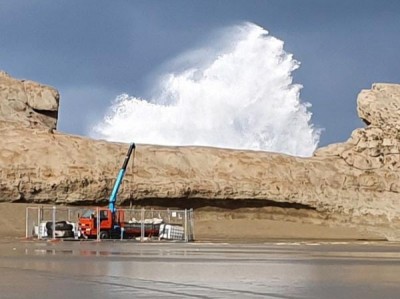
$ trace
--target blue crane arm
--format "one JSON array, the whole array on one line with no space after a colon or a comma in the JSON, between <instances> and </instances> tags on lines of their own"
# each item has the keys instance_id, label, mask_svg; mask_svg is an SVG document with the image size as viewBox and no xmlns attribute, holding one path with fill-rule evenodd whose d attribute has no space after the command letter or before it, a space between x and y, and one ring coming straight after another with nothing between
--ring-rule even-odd
<instances>
[{"instance_id":1,"label":"blue crane arm","mask_svg":"<svg viewBox=\"0 0 400 299\"><path fill-rule=\"evenodd\" d=\"M135 143L132 143L127 153L123 164L122 167L119 172L109 199L109 210L114 214L116 210L115 205L119 188L121 184L126 171L127 166L131 155L133 150L135 150Z\"/></svg>"}]
</instances>

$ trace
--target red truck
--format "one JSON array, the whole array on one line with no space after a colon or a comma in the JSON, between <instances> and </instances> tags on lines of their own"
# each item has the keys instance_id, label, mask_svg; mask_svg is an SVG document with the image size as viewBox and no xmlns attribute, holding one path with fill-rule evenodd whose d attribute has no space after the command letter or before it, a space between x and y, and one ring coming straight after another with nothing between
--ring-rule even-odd
<instances>
[{"instance_id":1,"label":"red truck","mask_svg":"<svg viewBox=\"0 0 400 299\"><path fill-rule=\"evenodd\" d=\"M125 220L125 210L117 210L113 214L110 209L104 208L99 208L97 209L89 209L79 218L79 225L82 236L89 238L96 238L99 232L99 239L116 239L120 238L129 239L142 236L141 232L143 227L143 237L155 237L159 236L160 225L163 220L146 223L142 223L135 221L134 222ZM98 218L97 212L100 214Z\"/></svg>"}]
</instances>

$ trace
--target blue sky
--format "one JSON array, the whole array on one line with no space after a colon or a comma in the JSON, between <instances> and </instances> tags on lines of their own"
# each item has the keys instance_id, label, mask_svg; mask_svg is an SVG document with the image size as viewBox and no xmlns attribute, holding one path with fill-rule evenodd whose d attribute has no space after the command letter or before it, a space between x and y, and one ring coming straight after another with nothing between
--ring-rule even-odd
<instances>
[{"instance_id":1,"label":"blue sky","mask_svg":"<svg viewBox=\"0 0 400 299\"><path fill-rule=\"evenodd\" d=\"M312 121L317 127L324 128L319 146L346 140L354 129L363 126L356 113L356 98L361 89L370 88L373 82L400 83L400 1L380 0L326 1L322 0L230 1L207 0L113 1L94 0L78 1L73 0L59 1L46 0L38 1L2 0L0 4L0 68L17 78L33 80L56 87L62 95L59 118L59 130L70 133L85 135L90 125L104 115L112 100L122 92L145 98L151 84L154 73L165 63L188 49L193 49L209 37L211 32L246 21L255 23L265 28L274 36L286 42L284 48L301 62L301 67L294 72L294 81L303 85L301 100L311 103Z\"/></svg>"}]
</instances>

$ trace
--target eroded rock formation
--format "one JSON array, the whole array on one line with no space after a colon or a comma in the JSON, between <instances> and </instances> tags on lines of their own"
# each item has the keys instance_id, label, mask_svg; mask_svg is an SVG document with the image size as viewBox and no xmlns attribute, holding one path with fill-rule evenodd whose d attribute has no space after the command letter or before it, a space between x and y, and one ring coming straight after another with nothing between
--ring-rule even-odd
<instances>
[{"instance_id":1,"label":"eroded rock formation","mask_svg":"<svg viewBox=\"0 0 400 299\"><path fill-rule=\"evenodd\" d=\"M397 238L396 230L399 226L400 206L400 147L400 85L388 84L375 84L371 90L363 90L358 97L358 113L368 126L355 130L347 142L318 149L312 158L301 158L272 153L199 147L170 147L138 145L135 157L130 164L118 197L118 204L138 203L142 204L173 205L184 207L213 206L232 208L239 206L268 206L316 211L321 219L330 219L347 225L364 225L369 228L378 227L392 238ZM77 136L71 136L55 131L59 95L54 89L32 82L18 81L1 72L0 77L0 201L15 201L43 203L82 204L106 203L116 175L129 145L92 140Z\"/></svg>"},{"instance_id":2,"label":"eroded rock formation","mask_svg":"<svg viewBox=\"0 0 400 299\"><path fill-rule=\"evenodd\" d=\"M53 88L39 84L35 82L24 80L16 80L10 77L7 73L0 71L0 122L7 122L8 127L16 125L34 129L47 129L51 130L56 129L59 103L59 92Z\"/></svg>"}]
</instances>

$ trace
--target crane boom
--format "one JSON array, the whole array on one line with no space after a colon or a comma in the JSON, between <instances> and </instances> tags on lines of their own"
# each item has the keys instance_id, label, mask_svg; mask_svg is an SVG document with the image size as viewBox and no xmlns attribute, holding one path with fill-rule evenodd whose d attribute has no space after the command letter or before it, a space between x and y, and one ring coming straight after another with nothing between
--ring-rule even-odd
<instances>
[{"instance_id":1,"label":"crane boom","mask_svg":"<svg viewBox=\"0 0 400 299\"><path fill-rule=\"evenodd\" d=\"M118 174L116 181L115 181L113 189L109 199L109 210L114 214L116 210L115 205L119 188L122 182L130 157L132 153L135 149L136 148L135 143L132 143L129 148L122 166Z\"/></svg>"}]
</instances>

